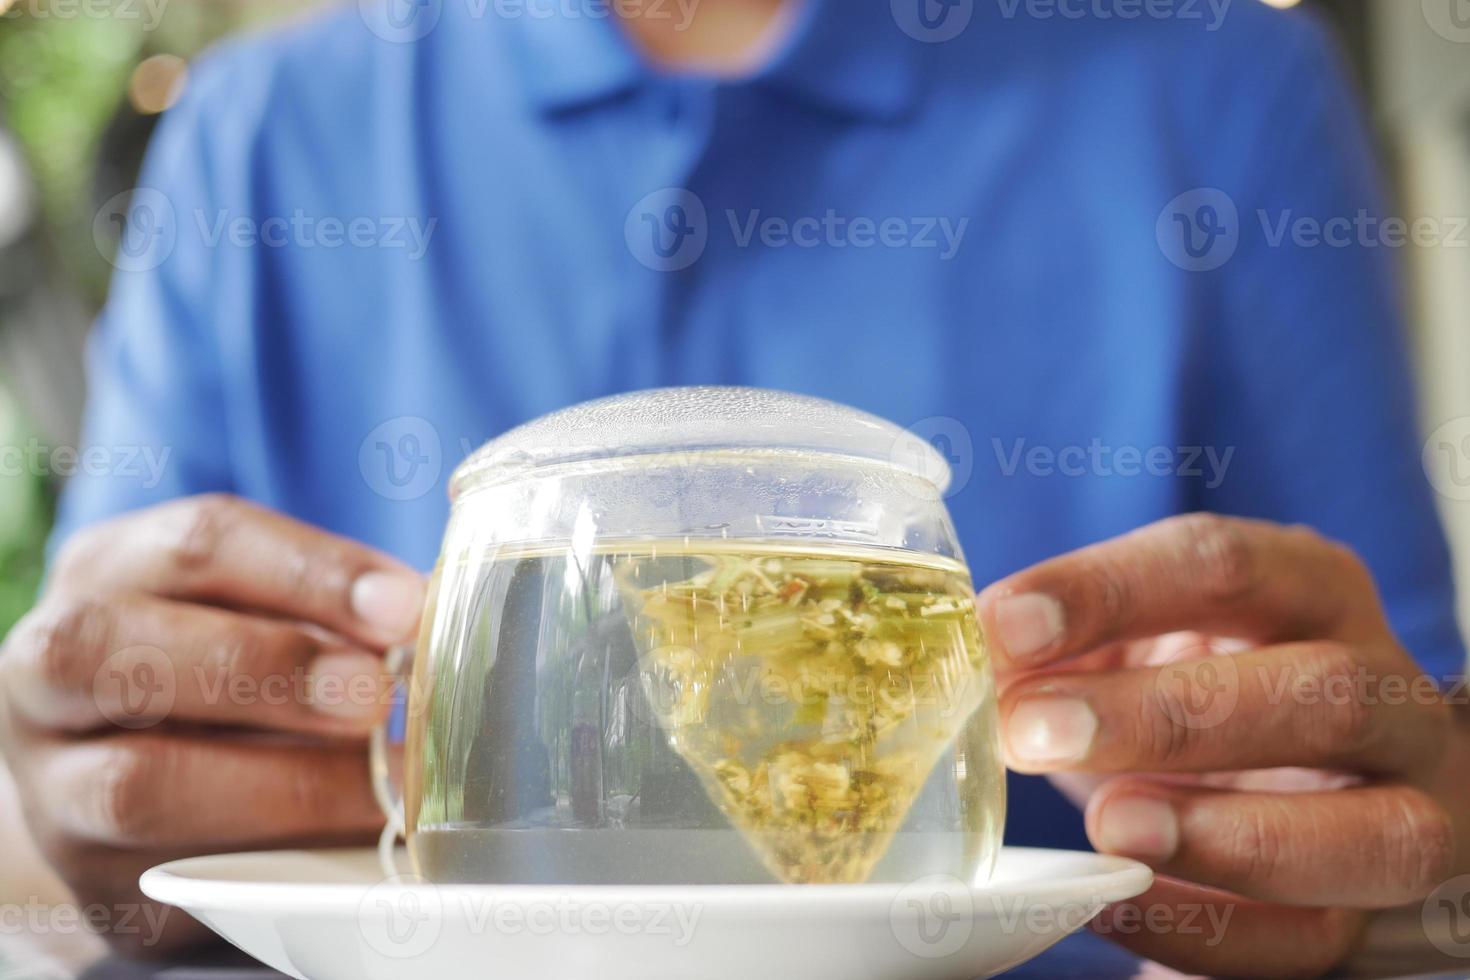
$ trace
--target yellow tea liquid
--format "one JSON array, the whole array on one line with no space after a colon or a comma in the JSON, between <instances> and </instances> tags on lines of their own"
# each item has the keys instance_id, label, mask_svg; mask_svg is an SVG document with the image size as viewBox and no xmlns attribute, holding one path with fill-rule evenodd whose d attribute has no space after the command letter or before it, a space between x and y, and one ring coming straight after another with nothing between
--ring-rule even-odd
<instances>
[{"instance_id":1,"label":"yellow tea liquid","mask_svg":"<svg viewBox=\"0 0 1470 980\"><path fill-rule=\"evenodd\" d=\"M434 880L839 883L910 878L937 872L984 877L997 845L1005 805L991 679L967 570L958 562L883 549L830 549L791 542L690 539L499 552L449 563L435 574L435 614L421 651L409 740L409 812L415 860Z\"/></svg>"}]
</instances>

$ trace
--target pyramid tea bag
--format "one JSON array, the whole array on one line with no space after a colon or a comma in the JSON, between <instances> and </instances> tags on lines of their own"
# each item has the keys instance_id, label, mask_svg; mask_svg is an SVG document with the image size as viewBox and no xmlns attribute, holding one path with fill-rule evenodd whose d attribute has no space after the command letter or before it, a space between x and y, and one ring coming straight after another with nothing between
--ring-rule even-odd
<instances>
[{"instance_id":1,"label":"pyramid tea bag","mask_svg":"<svg viewBox=\"0 0 1470 980\"><path fill-rule=\"evenodd\" d=\"M960 564L867 554L708 542L689 544L685 550L622 558L616 572L641 658L645 693L671 744L698 774L725 816L746 838L772 873L790 884L864 882L884 854L941 755L990 691L968 574Z\"/></svg>"}]
</instances>

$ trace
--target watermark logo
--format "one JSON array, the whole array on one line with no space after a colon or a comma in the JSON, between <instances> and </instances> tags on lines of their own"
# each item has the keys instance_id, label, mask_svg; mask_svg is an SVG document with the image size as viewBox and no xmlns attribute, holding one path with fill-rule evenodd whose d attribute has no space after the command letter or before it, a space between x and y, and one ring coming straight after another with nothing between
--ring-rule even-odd
<instances>
[{"instance_id":1,"label":"watermark logo","mask_svg":"<svg viewBox=\"0 0 1470 980\"><path fill-rule=\"evenodd\" d=\"M677 727L680 707L687 695L674 671L655 667L650 669L636 663L631 666L622 683L623 694L632 717L638 724L648 727ZM650 663L694 663L697 655L691 648L675 646L664 646L653 649L650 658Z\"/></svg>"},{"instance_id":2,"label":"watermark logo","mask_svg":"<svg viewBox=\"0 0 1470 980\"><path fill-rule=\"evenodd\" d=\"M427 36L438 24L443 14L443 0L358 0L359 15L366 26L378 38L391 43L413 43Z\"/></svg>"},{"instance_id":3,"label":"watermark logo","mask_svg":"<svg viewBox=\"0 0 1470 980\"><path fill-rule=\"evenodd\" d=\"M441 441L437 429L426 419L415 416L402 416L387 420L373 429L361 443L358 456L359 469L369 488L387 500L406 501L421 498L437 485L443 464Z\"/></svg>"},{"instance_id":4,"label":"watermark logo","mask_svg":"<svg viewBox=\"0 0 1470 980\"><path fill-rule=\"evenodd\" d=\"M919 471L932 482L940 484L947 475L950 481L944 493L946 499L962 491L973 475L975 455L973 441L968 427L956 418L945 416L935 416L923 419L910 426L895 441L890 452L890 460L896 465Z\"/></svg>"},{"instance_id":5,"label":"watermark logo","mask_svg":"<svg viewBox=\"0 0 1470 980\"><path fill-rule=\"evenodd\" d=\"M1470 416L1462 416L1445 422L1431 433L1424 443L1421 459L1424 471L1432 487L1444 498L1459 501L1470 501Z\"/></svg>"},{"instance_id":6,"label":"watermark logo","mask_svg":"<svg viewBox=\"0 0 1470 980\"><path fill-rule=\"evenodd\" d=\"M174 706L177 690L177 679L172 661L163 650L153 646L141 645L122 649L109 656L95 672L93 680L93 699L100 713L115 726L126 729L139 730L154 726L165 719Z\"/></svg>"},{"instance_id":7,"label":"watermark logo","mask_svg":"<svg viewBox=\"0 0 1470 980\"><path fill-rule=\"evenodd\" d=\"M1160 214L1156 223L1156 237L1160 248L1168 260L1181 269L1192 272L1207 272L1221 268L1234 256L1239 246L1241 235L1239 212L1234 200L1223 191L1216 188L1198 188L1180 195L1169 202Z\"/></svg>"},{"instance_id":8,"label":"watermark logo","mask_svg":"<svg viewBox=\"0 0 1470 980\"><path fill-rule=\"evenodd\" d=\"M644 266L655 271L672 272L686 269L702 256L708 243L709 227L707 212L701 198L684 188L663 188L642 198L629 212L625 222L625 241L632 255Z\"/></svg>"},{"instance_id":9,"label":"watermark logo","mask_svg":"<svg viewBox=\"0 0 1470 980\"><path fill-rule=\"evenodd\" d=\"M431 882L415 875L395 875L377 883L364 894L358 907L358 924L360 932L371 948L383 956L392 959L411 959L428 953L438 941L443 927L443 903L437 888Z\"/></svg>"},{"instance_id":10,"label":"watermark logo","mask_svg":"<svg viewBox=\"0 0 1470 980\"><path fill-rule=\"evenodd\" d=\"M1448 956L1470 960L1470 875L1460 875L1442 884L1427 897L1421 909L1421 922L1426 935L1437 950Z\"/></svg>"},{"instance_id":11,"label":"watermark logo","mask_svg":"<svg viewBox=\"0 0 1470 980\"><path fill-rule=\"evenodd\" d=\"M926 43L942 43L955 39L966 30L974 16L975 0L890 0L892 16L902 31L915 40Z\"/></svg>"},{"instance_id":12,"label":"watermark logo","mask_svg":"<svg viewBox=\"0 0 1470 980\"><path fill-rule=\"evenodd\" d=\"M904 949L915 956L926 959L943 959L954 955L962 950L972 937L974 929L974 902L972 893L962 880L951 875L937 874L924 877L905 885L896 895L890 905L890 925L894 936Z\"/></svg>"},{"instance_id":13,"label":"watermark logo","mask_svg":"<svg viewBox=\"0 0 1470 980\"><path fill-rule=\"evenodd\" d=\"M1155 697L1162 712L1178 727L1193 730L1210 729L1224 723L1233 715L1239 699L1240 685L1238 669L1233 658L1208 652L1203 658L1179 660L1160 669L1155 679Z\"/></svg>"},{"instance_id":14,"label":"watermark logo","mask_svg":"<svg viewBox=\"0 0 1470 980\"><path fill-rule=\"evenodd\" d=\"M1457 43L1470 44L1470 0L1422 0L1423 14L1430 27L1438 34L1446 39Z\"/></svg>"},{"instance_id":15,"label":"watermark logo","mask_svg":"<svg viewBox=\"0 0 1470 980\"><path fill-rule=\"evenodd\" d=\"M177 244L178 232L176 216L172 203L163 193L151 188L141 187L112 196L97 213L92 224L93 241L100 255L117 269L124 272L141 272L156 269L169 258Z\"/></svg>"}]
</instances>

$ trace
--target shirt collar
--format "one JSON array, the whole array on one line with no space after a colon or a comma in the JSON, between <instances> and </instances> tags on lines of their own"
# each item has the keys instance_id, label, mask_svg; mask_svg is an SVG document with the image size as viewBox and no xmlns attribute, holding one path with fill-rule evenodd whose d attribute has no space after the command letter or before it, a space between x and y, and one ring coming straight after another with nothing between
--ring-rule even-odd
<instances>
[{"instance_id":1,"label":"shirt collar","mask_svg":"<svg viewBox=\"0 0 1470 980\"><path fill-rule=\"evenodd\" d=\"M849 117L881 120L901 118L914 108L920 96L924 63L921 57L923 45L901 32L886 0L805 0L805 7L787 45L754 81L786 92L815 107Z\"/></svg>"},{"instance_id":2,"label":"shirt collar","mask_svg":"<svg viewBox=\"0 0 1470 980\"><path fill-rule=\"evenodd\" d=\"M748 80L751 84L782 93L821 111L857 118L892 119L906 115L918 101L922 79L922 45L901 32L884 0L805 0L787 39L780 44L771 62ZM658 76L642 59L611 16L607 0L564 0L551 4L528 3L537 13L519 18L519 46L529 96L541 110L554 113L591 107L611 100Z\"/></svg>"},{"instance_id":3,"label":"shirt collar","mask_svg":"<svg viewBox=\"0 0 1470 980\"><path fill-rule=\"evenodd\" d=\"M616 23L606 0L563 0L551 3L529 0L515 22L525 84L533 102L545 112L561 112L591 106L623 94L651 76L650 71Z\"/></svg>"}]
</instances>

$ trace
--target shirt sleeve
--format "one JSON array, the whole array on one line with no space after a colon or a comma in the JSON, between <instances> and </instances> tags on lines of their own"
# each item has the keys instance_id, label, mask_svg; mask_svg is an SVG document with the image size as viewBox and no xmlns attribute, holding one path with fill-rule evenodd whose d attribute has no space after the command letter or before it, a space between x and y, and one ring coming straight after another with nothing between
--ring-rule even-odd
<instances>
[{"instance_id":1,"label":"shirt sleeve","mask_svg":"<svg viewBox=\"0 0 1470 980\"><path fill-rule=\"evenodd\" d=\"M1422 464L1397 267L1404 251L1386 210L1357 99L1332 49L1316 30L1303 30L1268 99L1248 178L1229 190L1239 208L1239 249L1220 270L1195 274L1215 295L1219 321L1200 324L1198 389L1188 393L1205 445L1234 455L1219 487L1200 490L1200 508L1310 525L1354 548L1371 567L1396 634L1430 674L1445 678L1464 672L1466 652L1456 623L1455 596L1449 552Z\"/></svg>"},{"instance_id":2,"label":"shirt sleeve","mask_svg":"<svg viewBox=\"0 0 1470 980\"><path fill-rule=\"evenodd\" d=\"M208 237L198 232L198 220L220 206L211 165L205 107L213 84L207 72L191 81L190 92L161 120L138 183L127 199L115 199L100 210L94 229L102 242L109 231L120 239L115 253L109 297L90 338L88 350L88 394L78 466L62 496L50 551L78 528L117 514L192 493L232 490L228 429L219 347L214 329L211 250Z\"/></svg>"}]
</instances>

